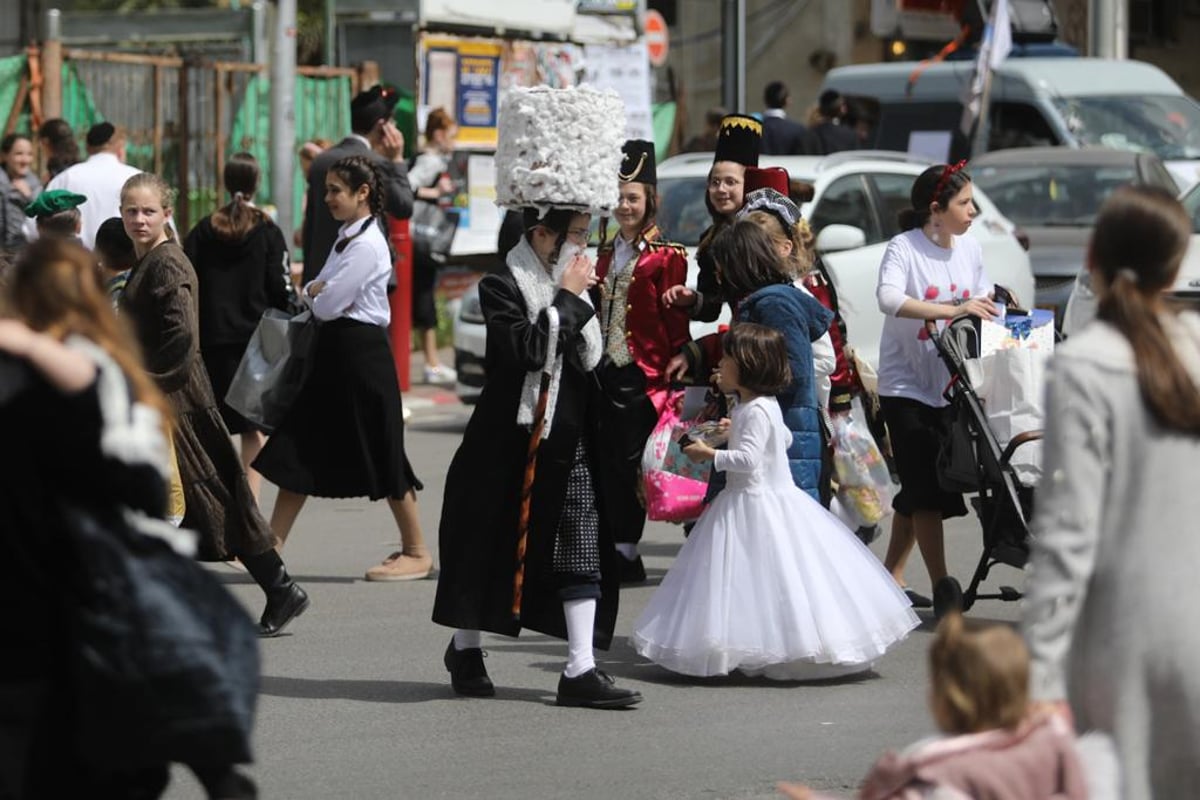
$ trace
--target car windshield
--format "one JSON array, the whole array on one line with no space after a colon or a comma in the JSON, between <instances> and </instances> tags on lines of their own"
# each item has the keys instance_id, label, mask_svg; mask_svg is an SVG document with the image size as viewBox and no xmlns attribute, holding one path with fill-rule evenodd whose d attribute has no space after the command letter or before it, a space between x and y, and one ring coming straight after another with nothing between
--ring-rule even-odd
<instances>
[{"instance_id":1,"label":"car windshield","mask_svg":"<svg viewBox=\"0 0 1200 800\"><path fill-rule=\"evenodd\" d=\"M1119 96L1099 97L1054 98L1055 104L1069 128L1081 144L1101 146L1123 150L1155 153L1163 160L1200 158L1200 106L1187 96Z\"/></svg>"},{"instance_id":2,"label":"car windshield","mask_svg":"<svg viewBox=\"0 0 1200 800\"><path fill-rule=\"evenodd\" d=\"M690 177L662 178L658 183L659 205L657 223L666 239L691 247L698 245L701 236L712 222L705 203L707 177L702 175Z\"/></svg>"},{"instance_id":3,"label":"car windshield","mask_svg":"<svg viewBox=\"0 0 1200 800\"><path fill-rule=\"evenodd\" d=\"M1184 207L1192 221L1193 233L1200 234L1200 184L1197 184L1185 194L1181 200Z\"/></svg>"},{"instance_id":4,"label":"car windshield","mask_svg":"<svg viewBox=\"0 0 1200 800\"><path fill-rule=\"evenodd\" d=\"M1120 166L1072 165L1027 165L1013 164L980 166L972 170L972 178L1006 217L1015 223L1029 227L1086 227L1092 224L1101 204L1114 189L1135 181L1137 177L1134 164Z\"/></svg>"}]
</instances>

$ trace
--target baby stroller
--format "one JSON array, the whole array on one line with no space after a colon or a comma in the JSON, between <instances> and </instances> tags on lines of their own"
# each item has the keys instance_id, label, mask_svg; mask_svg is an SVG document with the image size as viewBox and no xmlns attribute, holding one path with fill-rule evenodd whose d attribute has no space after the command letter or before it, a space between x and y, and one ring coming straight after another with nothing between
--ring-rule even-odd
<instances>
[{"instance_id":1,"label":"baby stroller","mask_svg":"<svg viewBox=\"0 0 1200 800\"><path fill-rule=\"evenodd\" d=\"M984 406L968 375L967 360L978 355L978 339L973 318L964 317L950 322L940 334L933 323L927 323L927 328L941 358L950 372L951 380L943 394L951 406L952 421L938 456L939 480L946 491L976 493L971 502L981 522L983 533L983 552L965 592L956 577L948 576L938 581L934 588L934 611L938 618L951 610L966 611L979 599L1019 600L1022 595L1015 587L1001 585L996 593L980 594L980 586L994 565L1003 564L1022 569L1029 555L1029 523L1032 518L1034 487L1021 482L1011 462L1017 449L1043 438L1040 430L1017 434L1003 449L989 424Z\"/></svg>"}]
</instances>

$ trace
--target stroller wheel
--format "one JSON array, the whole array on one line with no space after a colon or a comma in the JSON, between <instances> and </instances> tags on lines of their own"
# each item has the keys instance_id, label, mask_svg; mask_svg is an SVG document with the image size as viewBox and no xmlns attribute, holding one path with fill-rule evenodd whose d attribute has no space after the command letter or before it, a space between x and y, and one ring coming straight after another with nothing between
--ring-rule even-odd
<instances>
[{"instance_id":1,"label":"stroller wheel","mask_svg":"<svg viewBox=\"0 0 1200 800\"><path fill-rule=\"evenodd\" d=\"M961 585L957 579L952 576L946 576L936 583L933 593L933 602L935 618L940 619L948 612L961 612L963 607L963 594Z\"/></svg>"}]
</instances>

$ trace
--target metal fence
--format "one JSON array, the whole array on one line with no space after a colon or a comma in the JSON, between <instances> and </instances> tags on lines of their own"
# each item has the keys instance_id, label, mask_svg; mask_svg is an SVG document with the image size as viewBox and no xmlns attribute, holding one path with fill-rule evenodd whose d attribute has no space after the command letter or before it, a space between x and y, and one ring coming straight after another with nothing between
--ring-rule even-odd
<instances>
[{"instance_id":1,"label":"metal fence","mask_svg":"<svg viewBox=\"0 0 1200 800\"><path fill-rule=\"evenodd\" d=\"M159 174L178 190L177 215L185 230L220 204L223 197L221 178L226 158L234 152L249 151L257 157L264 172L258 201L270 203L270 85L265 65L207 61L196 58L117 53L73 49L64 51L64 58L88 92L64 96L63 117L71 121L97 115L124 127L128 133L127 160L136 167ZM359 85L358 71L350 68L300 67L294 100L296 148L309 139L325 138L337 141L349 131L349 104ZM292 208L300 208L303 178L297 164L293 164L296 199ZM67 109L68 102L91 102L93 109Z\"/></svg>"}]
</instances>

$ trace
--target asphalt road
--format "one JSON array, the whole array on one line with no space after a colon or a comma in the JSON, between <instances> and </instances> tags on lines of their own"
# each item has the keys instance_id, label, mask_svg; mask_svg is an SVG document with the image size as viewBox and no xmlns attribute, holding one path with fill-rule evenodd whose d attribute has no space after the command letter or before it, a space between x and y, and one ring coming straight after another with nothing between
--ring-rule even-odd
<instances>
[{"instance_id":1,"label":"asphalt road","mask_svg":"<svg viewBox=\"0 0 1200 800\"><path fill-rule=\"evenodd\" d=\"M553 705L557 678L565 657L565 643L533 634L514 639L485 636L488 670L499 688L495 699L464 699L453 696L441 660L450 632L429 621L436 583L374 584L363 581L363 571L393 550L399 538L385 503L312 500L302 513L284 554L289 567L312 595L313 607L281 637L262 642L264 665L256 735L257 763L249 768L264 798L700 798L770 798L779 779L800 780L848 798L875 757L886 748L902 746L933 731L926 705L926 650L932 634L931 616L863 679L821 684L782 684L743 678L697 680L680 678L640 659L626 642L632 623L671 564L683 539L680 527L649 524L643 546L650 582L622 591L616 643L608 653L597 653L598 665L646 696L642 705L623 711L564 710ZM437 560L437 524L446 470L470 410L454 404L426 404L417 410L406 433L410 457L426 488L420 495L421 519ZM948 525L947 548L952 571L965 580L981 553L979 526L973 516ZM263 597L244 574L219 565L213 569L257 617ZM981 600L970 616L1014 621L1019 605ZM178 769L168 798L192 799L204 796L186 770ZM987 585L1021 584L1018 572L999 566ZM920 591L930 588L915 555L908 579ZM262 499L269 514L274 493L268 486Z\"/></svg>"}]
</instances>

